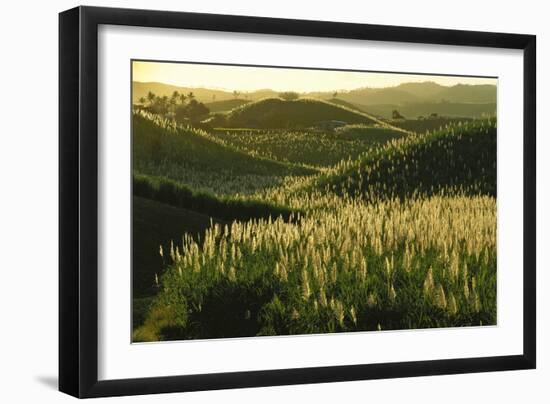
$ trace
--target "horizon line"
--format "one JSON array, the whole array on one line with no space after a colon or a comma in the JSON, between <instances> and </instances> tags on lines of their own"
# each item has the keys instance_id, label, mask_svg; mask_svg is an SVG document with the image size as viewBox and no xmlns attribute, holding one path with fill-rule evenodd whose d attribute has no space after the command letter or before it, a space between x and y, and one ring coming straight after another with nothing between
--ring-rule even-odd
<instances>
[{"instance_id":1,"label":"horizon line","mask_svg":"<svg viewBox=\"0 0 550 404\"><path fill-rule=\"evenodd\" d=\"M423 84L430 83L441 87L448 88L459 86L490 86L497 87L497 84L483 83L474 84L462 83L457 83L450 85L441 84L431 80L427 80L425 81L415 81L405 82L395 85L382 87L368 86L358 87L350 89L317 90L303 91L299 91L290 89L280 90L276 90L269 87L259 88L252 90L239 90L242 92L247 94L263 91L271 91L280 93L283 92L295 92L299 94L320 93L342 92L347 93L354 91L368 89L383 89L396 88L408 84ZM149 84L160 84L175 87L193 89L199 89L226 92L231 93L235 90L224 87L207 86L195 85L191 86L158 81L147 81L133 80L132 78L132 83Z\"/></svg>"}]
</instances>

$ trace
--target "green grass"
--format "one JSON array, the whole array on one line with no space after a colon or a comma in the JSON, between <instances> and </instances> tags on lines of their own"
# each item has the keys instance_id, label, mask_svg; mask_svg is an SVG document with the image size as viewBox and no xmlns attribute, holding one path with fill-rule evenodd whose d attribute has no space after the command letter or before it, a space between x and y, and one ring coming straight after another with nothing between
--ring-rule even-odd
<instances>
[{"instance_id":1,"label":"green grass","mask_svg":"<svg viewBox=\"0 0 550 404\"><path fill-rule=\"evenodd\" d=\"M429 131L443 130L447 125L455 125L459 123L467 123L472 121L472 118L452 117L435 117L433 118L417 119L395 120L391 121L392 125L403 129L418 133L425 133Z\"/></svg>"},{"instance_id":2,"label":"green grass","mask_svg":"<svg viewBox=\"0 0 550 404\"><path fill-rule=\"evenodd\" d=\"M147 297L156 293L155 284L155 274L161 276L168 262L159 255L159 248L162 244L164 251L169 251L172 242L177 245L181 244L183 235L188 234L197 239L211 226L211 219L214 223L227 224L224 220L189 210L175 207L161 202L134 196L132 208L133 232L133 297Z\"/></svg>"},{"instance_id":3,"label":"green grass","mask_svg":"<svg viewBox=\"0 0 550 404\"><path fill-rule=\"evenodd\" d=\"M343 163L330 172L320 175L317 181L317 188L330 190L339 194L360 195L371 199L431 195L443 192L490 195L496 197L496 120L489 120L457 125L423 135L413 135L391 142L356 160Z\"/></svg>"},{"instance_id":4,"label":"green grass","mask_svg":"<svg viewBox=\"0 0 550 404\"><path fill-rule=\"evenodd\" d=\"M217 130L214 135L225 143L252 155L259 156L282 162L319 168L332 166L343 160L355 158L373 147L404 136L404 133L390 128L376 127L361 125L348 125L333 132L318 131L278 130Z\"/></svg>"},{"instance_id":5,"label":"green grass","mask_svg":"<svg viewBox=\"0 0 550 404\"><path fill-rule=\"evenodd\" d=\"M249 198L221 197L205 192L195 191L175 181L162 177L154 177L136 173L133 177L133 195L161 202L172 206L186 209L227 220L246 220L256 218L276 218L280 216L286 220L300 212L286 207Z\"/></svg>"},{"instance_id":6,"label":"green grass","mask_svg":"<svg viewBox=\"0 0 550 404\"><path fill-rule=\"evenodd\" d=\"M342 206L335 212L320 211L297 223L262 221L233 223L228 233L219 227L209 229L202 246L192 242L183 244L180 251L184 253L172 262L162 279L162 291L155 300L152 320L134 332L135 340L146 340L148 334L163 340L319 333L365 330L463 326L494 324L496 320L496 242L495 200L488 197L470 198L435 198L427 200L401 203L395 202L369 207L357 202ZM395 240L378 236L373 230L386 228L395 229ZM474 242L463 226L480 235ZM169 309L169 314L159 319L158 312Z\"/></svg>"},{"instance_id":7,"label":"green grass","mask_svg":"<svg viewBox=\"0 0 550 404\"><path fill-rule=\"evenodd\" d=\"M374 121L353 123L331 132L291 129L250 130L238 128L211 133L188 128L174 128L151 117L134 116L134 234L134 262L149 253L143 261L143 292L135 303L133 341L173 340L437 327L490 325L496 323L496 120L451 125L423 134L414 134ZM321 115L318 101L311 105L294 104L283 116L294 124L329 119ZM234 109L261 119L268 108L260 102ZM293 209L300 209L300 220L288 220ZM364 117L355 112L322 102L330 107ZM151 267L159 274L159 286L155 285ZM165 254L158 254L161 243Z\"/></svg>"},{"instance_id":8,"label":"green grass","mask_svg":"<svg viewBox=\"0 0 550 404\"><path fill-rule=\"evenodd\" d=\"M315 173L314 169L271 160L263 157L251 155L221 142L206 131L190 128L176 127L162 120L149 118L136 112L133 116L133 170L138 173L161 177L166 177L186 185L194 189L221 195L241 193L249 194L259 189L279 184L286 175L305 175Z\"/></svg>"},{"instance_id":9,"label":"green grass","mask_svg":"<svg viewBox=\"0 0 550 404\"><path fill-rule=\"evenodd\" d=\"M324 101L309 99L300 99L291 101L287 101L277 98L270 98L259 101L246 104L231 111L227 116L227 124L231 127L239 127L273 129L307 128L323 121L336 120L352 124L355 123L372 124L379 123L376 119L366 114Z\"/></svg>"},{"instance_id":10,"label":"green grass","mask_svg":"<svg viewBox=\"0 0 550 404\"><path fill-rule=\"evenodd\" d=\"M237 107L241 106L250 102L250 101L242 99L230 99L232 100L215 101L204 104L207 106L211 113L220 113L227 112Z\"/></svg>"}]
</instances>

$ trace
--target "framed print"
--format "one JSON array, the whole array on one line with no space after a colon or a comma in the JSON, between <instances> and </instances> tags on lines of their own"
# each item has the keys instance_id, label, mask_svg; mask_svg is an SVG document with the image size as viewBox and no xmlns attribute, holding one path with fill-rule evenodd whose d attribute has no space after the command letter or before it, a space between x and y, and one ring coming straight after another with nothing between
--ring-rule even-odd
<instances>
[{"instance_id":1,"label":"framed print","mask_svg":"<svg viewBox=\"0 0 550 404\"><path fill-rule=\"evenodd\" d=\"M536 361L535 298L535 36L191 13L80 7L60 13L60 332L59 389L78 398L478 372L535 368Z\"/></svg>"}]
</instances>

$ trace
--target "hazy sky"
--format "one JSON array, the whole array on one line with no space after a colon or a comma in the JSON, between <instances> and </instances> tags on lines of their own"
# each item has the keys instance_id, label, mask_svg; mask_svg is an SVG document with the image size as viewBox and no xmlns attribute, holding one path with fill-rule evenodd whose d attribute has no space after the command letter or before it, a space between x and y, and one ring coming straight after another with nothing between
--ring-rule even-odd
<instances>
[{"instance_id":1,"label":"hazy sky","mask_svg":"<svg viewBox=\"0 0 550 404\"><path fill-rule=\"evenodd\" d=\"M228 90L249 91L268 88L277 91L291 90L301 92L344 90L349 90L364 87L386 87L395 86L405 82L415 82L432 81L442 85L450 86L458 83L467 84L496 84L496 79L422 75L334 71L234 66L175 63L153 62L135 62L133 64L133 80L141 82L160 82L185 87L193 87L212 88Z\"/></svg>"}]
</instances>

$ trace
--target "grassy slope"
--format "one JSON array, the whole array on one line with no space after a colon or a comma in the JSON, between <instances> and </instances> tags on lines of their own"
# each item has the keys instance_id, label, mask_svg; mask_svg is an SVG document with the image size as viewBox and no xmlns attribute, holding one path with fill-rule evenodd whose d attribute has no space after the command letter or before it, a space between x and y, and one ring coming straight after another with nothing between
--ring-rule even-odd
<instances>
[{"instance_id":1,"label":"grassy slope","mask_svg":"<svg viewBox=\"0 0 550 404\"><path fill-rule=\"evenodd\" d=\"M171 240L176 244L181 244L182 235L186 232L196 237L203 233L210 225L210 216L189 210L175 207L156 201L134 196L133 201L133 286L134 297L144 297L154 293L154 276L156 272L160 276L163 265L163 261L159 254L159 246L163 245L164 251L169 251ZM213 218L214 223L226 224L224 220Z\"/></svg>"},{"instance_id":2,"label":"grassy slope","mask_svg":"<svg viewBox=\"0 0 550 404\"><path fill-rule=\"evenodd\" d=\"M175 207L189 209L195 212L228 220L246 220L254 218L275 218L280 216L287 220L293 213L292 209L270 203L249 198L238 198L229 196L219 197L210 193L195 191L184 185L172 180L162 177L153 177L136 173L133 177L133 195L168 204Z\"/></svg>"},{"instance_id":3,"label":"grassy slope","mask_svg":"<svg viewBox=\"0 0 550 404\"><path fill-rule=\"evenodd\" d=\"M228 122L231 127L249 127L264 128L268 129L273 128L302 128L311 126L321 121L336 120L352 123L375 124L380 123L375 118L363 113L342 107L328 102L309 99L302 99L291 101L287 101L276 98L271 98L248 104L231 111L228 115Z\"/></svg>"},{"instance_id":4,"label":"grassy slope","mask_svg":"<svg viewBox=\"0 0 550 404\"><path fill-rule=\"evenodd\" d=\"M245 104L249 103L249 100L239 99L232 99L230 100L218 101L210 102L205 104L212 113L217 113L226 112Z\"/></svg>"},{"instance_id":5,"label":"grassy slope","mask_svg":"<svg viewBox=\"0 0 550 404\"><path fill-rule=\"evenodd\" d=\"M133 154L134 168L140 171L149 165L158 167L174 165L206 171L230 171L237 175L243 174L272 175L307 174L310 170L266 159L251 156L238 150L216 142L214 138L209 137L205 132L191 129L183 129L171 130L163 127L150 120L138 115L133 116Z\"/></svg>"},{"instance_id":6,"label":"grassy slope","mask_svg":"<svg viewBox=\"0 0 550 404\"><path fill-rule=\"evenodd\" d=\"M143 326L136 329L133 340L145 340L225 337L264 334L287 334L375 329L380 323L386 329L436 327L462 325L494 324L495 263L494 250L467 256L461 241L455 243L458 256L467 261L470 274L478 279L477 294L470 298L458 295L466 287L473 292L475 281L471 279L452 281L445 274L447 262L439 260L440 251L429 249L415 256L415 268L412 272L400 271L393 279L398 298L393 304L385 268L389 259L403 262L405 253L401 245L385 252L384 258L372 253L372 246L360 251L369 256L369 273L366 288L357 288L358 278L351 272L338 269L341 278L330 292L344 301L344 307L357 303L357 320L335 321L334 313L339 309L331 303L327 309L314 307L300 296L303 286L302 262L290 273L291 283L281 283L273 272L274 258L278 253L277 244L267 243L261 253L242 244L242 260L237 267L237 281L220 274L216 262L201 267L200 275L185 267L180 276L174 267L163 276L164 290L151 306L142 302L136 307L151 307ZM329 186L342 193L359 191L374 192L379 196L390 196L401 192L407 196L418 190L428 193L446 186L472 186L472 180L480 179L475 192L494 196L496 179L496 122L472 123L422 136L412 136L395 141L358 160L337 168L318 185ZM423 295L422 288L426 289L427 269L434 267L435 288L442 288L441 283L458 298L459 312L451 315L445 313L431 300ZM455 206L451 204L447 211L449 218L433 219L431 212L438 211L427 206L425 216L431 220L449 220L469 203L467 199ZM484 216L493 210L489 205L479 211L473 204L468 217L474 217L472 224L488 219ZM313 227L303 225L312 230L323 224L322 212L318 218L312 218ZM372 304L368 303L372 289L381 302ZM339 217L325 220L331 226L345 219ZM332 231L326 231L319 234L328 234L326 243L333 243ZM336 254L337 265L345 265L341 254ZM374 211L363 215L367 222L371 220ZM299 307L299 316L292 312L294 307ZM397 207L395 212L402 212L403 207ZM323 243L319 251L327 251ZM368 205L358 204L358 210ZM351 220L344 228L352 227Z\"/></svg>"},{"instance_id":7,"label":"grassy slope","mask_svg":"<svg viewBox=\"0 0 550 404\"><path fill-rule=\"evenodd\" d=\"M336 105L347 108L351 110L357 111L362 113L366 112L357 105L347 101L337 98L331 98L326 101Z\"/></svg>"},{"instance_id":8,"label":"grassy slope","mask_svg":"<svg viewBox=\"0 0 550 404\"><path fill-rule=\"evenodd\" d=\"M391 121L392 125L407 130L418 133L424 133L428 131L432 131L437 130L444 129L445 126L450 125L456 124L460 122L466 123L472 120L472 118L456 117L457 118L449 117L439 117L435 118L420 119L395 120Z\"/></svg>"},{"instance_id":9,"label":"grassy slope","mask_svg":"<svg viewBox=\"0 0 550 404\"><path fill-rule=\"evenodd\" d=\"M320 176L316 186L321 189L329 189L342 194L368 193L370 197L410 197L413 193L426 194L434 194L452 187L459 188L466 193L496 196L496 121L476 121L462 125L458 125L424 135L412 135L388 144L372 153L366 154L363 158L340 166L331 173Z\"/></svg>"},{"instance_id":10,"label":"grassy slope","mask_svg":"<svg viewBox=\"0 0 550 404\"><path fill-rule=\"evenodd\" d=\"M218 130L214 136L239 149L255 155L264 156L274 160L316 167L329 167L344 159L354 159L371 148L377 146L390 140L404 136L403 132L390 128L359 125L347 125L334 131L278 130Z\"/></svg>"},{"instance_id":11,"label":"grassy slope","mask_svg":"<svg viewBox=\"0 0 550 404\"><path fill-rule=\"evenodd\" d=\"M414 119L420 116L426 116L435 113L445 116L456 117L480 118L484 114L490 116L496 114L496 103L458 103L448 102L444 103L438 102L418 102L414 103L400 105L394 104L375 104L371 105L355 104L359 109L388 119L392 117L392 111L397 110L406 118Z\"/></svg>"}]
</instances>

